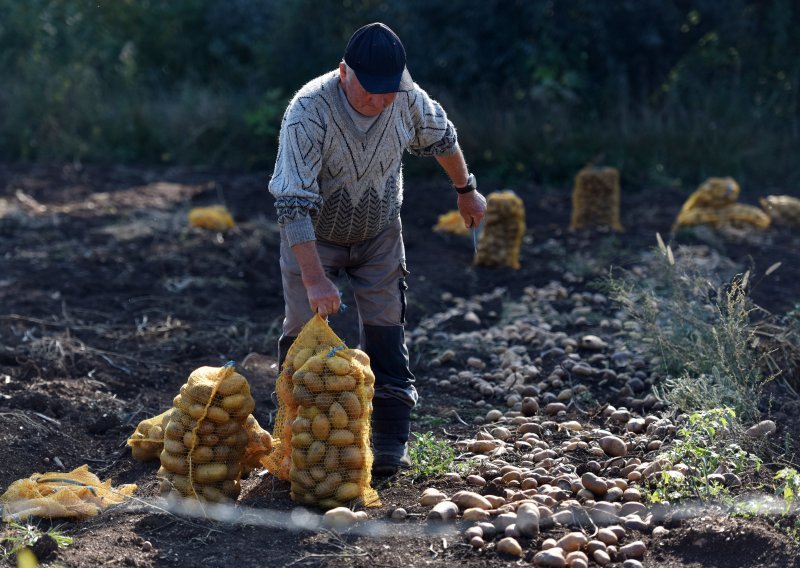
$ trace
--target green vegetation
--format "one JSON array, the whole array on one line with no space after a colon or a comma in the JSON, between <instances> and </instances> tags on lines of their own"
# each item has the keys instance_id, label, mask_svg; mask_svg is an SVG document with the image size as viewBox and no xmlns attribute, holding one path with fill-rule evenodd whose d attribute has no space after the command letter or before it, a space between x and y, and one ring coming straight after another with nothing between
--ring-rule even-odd
<instances>
[{"instance_id":1,"label":"green vegetation","mask_svg":"<svg viewBox=\"0 0 800 568\"><path fill-rule=\"evenodd\" d=\"M405 42L412 76L444 105L457 125L472 166L497 182L532 181L548 185L569 185L576 170L599 155L622 171L624 186L632 191L646 183L693 188L708 175L732 175L745 187L794 187L800 180L793 153L800 138L800 59L800 12L791 0L680 4L651 1L612 3L490 0L455 3L438 0L340 0L320 3L312 0L187 0L180 2L90 2L86 0L0 0L0 80L0 160L200 164L246 169L273 167L277 132L286 101L305 81L337 66L350 33L365 22L381 20L393 27ZM434 171L430 160L408 160L409 172Z\"/></svg>"},{"instance_id":2,"label":"green vegetation","mask_svg":"<svg viewBox=\"0 0 800 568\"><path fill-rule=\"evenodd\" d=\"M742 449L736 441L741 438L741 430L734 410L730 408L718 408L704 411L692 413L685 424L677 433L677 437L659 457L665 459L672 464L683 464L687 472L682 476L666 471L656 476L656 481L649 489L648 497L651 502L671 501L686 497L693 497L703 500L722 496L728 491L722 483L709 481L708 476L719 469L738 475L752 471L759 471L762 464L760 458Z\"/></svg>"},{"instance_id":3,"label":"green vegetation","mask_svg":"<svg viewBox=\"0 0 800 568\"><path fill-rule=\"evenodd\" d=\"M796 469L789 467L785 467L776 472L774 479L779 482L775 492L785 501L785 509L784 514L788 514L794 510L798 498L800 498L800 473Z\"/></svg>"},{"instance_id":4,"label":"green vegetation","mask_svg":"<svg viewBox=\"0 0 800 568\"><path fill-rule=\"evenodd\" d=\"M445 440L439 440L430 433L412 433L412 440L408 447L412 465L408 475L417 480L438 476L449 472L466 470L471 467L471 463L456 463L457 454L455 449L451 443Z\"/></svg>"},{"instance_id":5,"label":"green vegetation","mask_svg":"<svg viewBox=\"0 0 800 568\"><path fill-rule=\"evenodd\" d=\"M58 527L52 527L43 531L37 526L29 524L22 524L14 522L6 523L6 530L11 531L11 535L0 538L0 548L2 548L2 558L9 558L16 554L23 549L35 545L40 538L47 537L52 538L59 548L65 548L73 543L73 539L63 534Z\"/></svg>"},{"instance_id":6,"label":"green vegetation","mask_svg":"<svg viewBox=\"0 0 800 568\"><path fill-rule=\"evenodd\" d=\"M759 417L758 403L763 386L773 377L764 375L766 352L757 348L757 326L752 317L756 308L747 296L750 274L735 274L726 281L717 281L718 276L698 263L692 254L676 256L659 238L659 251L651 260L644 276L622 271L607 278L605 284L612 299L620 303L626 313L639 327L637 334L651 359L658 361L665 377L658 391L662 399L684 411L707 410L731 406L741 418L749 420Z\"/></svg>"}]
</instances>

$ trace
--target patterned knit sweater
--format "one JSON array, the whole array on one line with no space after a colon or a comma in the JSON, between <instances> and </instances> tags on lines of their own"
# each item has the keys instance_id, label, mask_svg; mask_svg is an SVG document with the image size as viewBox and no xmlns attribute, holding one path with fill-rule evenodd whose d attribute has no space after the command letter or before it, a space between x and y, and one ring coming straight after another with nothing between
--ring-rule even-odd
<instances>
[{"instance_id":1,"label":"patterned knit sweater","mask_svg":"<svg viewBox=\"0 0 800 568\"><path fill-rule=\"evenodd\" d=\"M399 216L403 192L401 159L404 149L417 156L449 155L457 151L456 132L441 106L416 85L414 91L398 93L393 103L384 110L366 133L360 132L349 115L338 92L339 71L335 70L309 82L294 96L283 117L277 159L269 190L275 196L279 225L285 229L290 245L319 239L339 244L351 244L374 237Z\"/></svg>"}]
</instances>

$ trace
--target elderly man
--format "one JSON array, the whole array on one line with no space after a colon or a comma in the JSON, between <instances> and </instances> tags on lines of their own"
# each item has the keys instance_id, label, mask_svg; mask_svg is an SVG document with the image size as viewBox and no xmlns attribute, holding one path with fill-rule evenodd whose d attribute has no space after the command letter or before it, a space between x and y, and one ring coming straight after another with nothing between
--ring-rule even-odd
<instances>
[{"instance_id":1,"label":"elderly man","mask_svg":"<svg viewBox=\"0 0 800 568\"><path fill-rule=\"evenodd\" d=\"M412 81L406 67L406 51L397 35L383 23L371 23L357 30L350 39L338 69L320 76L302 87L290 102L282 120L278 155L269 188L275 199L281 233L280 261L286 313L279 345L280 365L299 331L315 312L327 317L340 309L340 294L333 280L344 273L352 288L359 316L361 348L369 355L376 379L372 421L373 475L388 476L410 465L407 448L410 431L410 414L418 399L404 338L406 277L406 265L400 218L403 190L401 160L404 150L416 156L434 156L449 177L457 196L457 205L467 227L477 227L485 214L486 200L477 190L475 177L470 174L457 141L456 132L441 106Z\"/></svg>"}]
</instances>

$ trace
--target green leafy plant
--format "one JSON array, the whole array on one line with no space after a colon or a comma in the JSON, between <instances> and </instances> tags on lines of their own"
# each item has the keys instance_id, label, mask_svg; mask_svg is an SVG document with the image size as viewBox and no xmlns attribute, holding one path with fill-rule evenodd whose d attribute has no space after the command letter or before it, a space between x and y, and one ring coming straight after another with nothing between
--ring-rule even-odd
<instances>
[{"instance_id":1,"label":"green leafy plant","mask_svg":"<svg viewBox=\"0 0 800 568\"><path fill-rule=\"evenodd\" d=\"M774 479L780 481L776 488L776 494L782 497L785 502L785 509L784 514L789 514L800 494L800 472L793 468L787 467L780 470L775 474Z\"/></svg>"},{"instance_id":2,"label":"green leafy plant","mask_svg":"<svg viewBox=\"0 0 800 568\"><path fill-rule=\"evenodd\" d=\"M686 411L731 407L744 419L756 419L759 415L757 404L764 385L774 377L764 375L766 353L759 348L758 329L753 316L758 309L749 299L750 272L719 277L694 258L690 249L676 254L657 235L659 243L658 252L651 257L642 271L635 274L623 270L606 278L604 285L612 299L619 303L637 328L633 333L651 358L658 360L665 378L656 388L657 394L668 403Z\"/></svg>"},{"instance_id":3,"label":"green leafy plant","mask_svg":"<svg viewBox=\"0 0 800 568\"><path fill-rule=\"evenodd\" d=\"M736 474L741 474L752 470L759 471L762 464L760 458L746 451L735 441L742 432L733 408L719 408L691 413L685 425L678 430L676 438L660 456L672 464L680 463L686 465L686 475L678 476L666 471L657 476L648 496L652 502L667 501L687 497L694 497L702 499L717 498L727 493L727 489L721 484L709 481L708 476L720 468Z\"/></svg>"},{"instance_id":4,"label":"green leafy plant","mask_svg":"<svg viewBox=\"0 0 800 568\"><path fill-rule=\"evenodd\" d=\"M456 463L457 457L456 450L449 441L436 439L431 433L412 433L412 440L409 447L409 454L412 464L409 474L415 479L428 478L454 471L460 471L468 469L472 465L467 462Z\"/></svg>"},{"instance_id":5,"label":"green leafy plant","mask_svg":"<svg viewBox=\"0 0 800 568\"><path fill-rule=\"evenodd\" d=\"M59 548L65 548L73 544L73 538L63 534L58 527L52 527L46 530L42 530L37 526L30 524L22 524L14 522L7 523L7 528L11 531L11 535L0 538L0 547L2 547L2 554L3 558L8 558L16 554L23 549L35 545L41 538L46 536L54 540Z\"/></svg>"}]
</instances>

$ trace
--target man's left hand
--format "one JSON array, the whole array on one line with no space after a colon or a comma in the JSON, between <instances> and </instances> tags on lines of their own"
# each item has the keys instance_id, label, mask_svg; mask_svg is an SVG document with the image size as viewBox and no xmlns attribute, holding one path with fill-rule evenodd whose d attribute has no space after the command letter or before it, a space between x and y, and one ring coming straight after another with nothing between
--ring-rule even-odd
<instances>
[{"instance_id":1,"label":"man's left hand","mask_svg":"<svg viewBox=\"0 0 800 568\"><path fill-rule=\"evenodd\" d=\"M459 212L462 217L467 228L475 228L479 226L485 214L486 208L486 198L476 190L465 194L459 194L457 198L457 204Z\"/></svg>"}]
</instances>

